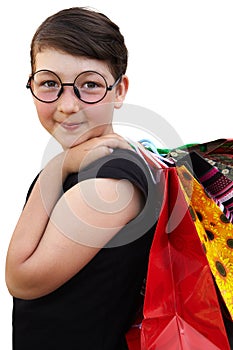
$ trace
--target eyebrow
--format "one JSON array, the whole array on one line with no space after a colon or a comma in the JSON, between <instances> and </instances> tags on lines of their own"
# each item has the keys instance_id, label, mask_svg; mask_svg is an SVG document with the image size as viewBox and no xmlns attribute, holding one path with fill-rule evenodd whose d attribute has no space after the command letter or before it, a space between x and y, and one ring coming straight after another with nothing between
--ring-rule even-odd
<instances>
[{"instance_id":1,"label":"eyebrow","mask_svg":"<svg viewBox=\"0 0 233 350\"><path fill-rule=\"evenodd\" d=\"M106 71L104 72L101 70L89 69L85 69L87 70L83 70L78 73L74 73L74 79L79 75L86 72L93 72L98 73L103 76L106 80L107 81L110 77L106 75ZM45 70L46 71L50 71L54 73L59 76L60 79L63 80L61 77L63 76L64 72L54 70L49 68L43 68L45 67L37 69L31 73L34 74L36 72ZM109 70L109 74L114 78L111 72Z\"/></svg>"}]
</instances>

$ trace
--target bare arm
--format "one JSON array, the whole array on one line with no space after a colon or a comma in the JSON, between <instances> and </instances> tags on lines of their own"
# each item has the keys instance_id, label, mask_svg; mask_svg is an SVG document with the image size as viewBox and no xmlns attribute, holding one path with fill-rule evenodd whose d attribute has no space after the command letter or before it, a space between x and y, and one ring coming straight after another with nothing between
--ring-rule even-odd
<instances>
[{"instance_id":1,"label":"bare arm","mask_svg":"<svg viewBox=\"0 0 233 350\"><path fill-rule=\"evenodd\" d=\"M68 167L62 167L66 169L61 173L61 160L60 156L49 164L41 174L22 213L15 230L9 247L6 264L6 279L9 291L12 295L25 299L33 299L49 293L63 284L74 275L94 257L104 244L120 230L123 226L137 215L141 207L141 199L139 191L132 186L128 181L123 181L107 179L97 179L87 180L77 185L61 196L61 182L66 175ZM48 183L46 197L41 184Z\"/></svg>"},{"instance_id":2,"label":"bare arm","mask_svg":"<svg viewBox=\"0 0 233 350\"><path fill-rule=\"evenodd\" d=\"M15 230L9 249L7 260L7 282L10 293L17 297L25 299L33 299L48 294L63 284L78 272L94 257L104 244L114 236L118 231L138 214L141 209L140 193L127 181L107 179L90 179L77 185L63 195L55 207L45 229L39 219L28 226L29 218L43 216L46 222L46 215L43 211L43 207L39 207L39 216L38 212L39 196L37 185L30 201L23 213ZM32 253L30 252L34 236L41 236L41 229L43 234ZM86 191L95 189L96 194L94 202L89 201L89 194L85 195ZM107 209L103 209L105 203ZM120 205L116 205L119 201Z\"/></svg>"}]
</instances>

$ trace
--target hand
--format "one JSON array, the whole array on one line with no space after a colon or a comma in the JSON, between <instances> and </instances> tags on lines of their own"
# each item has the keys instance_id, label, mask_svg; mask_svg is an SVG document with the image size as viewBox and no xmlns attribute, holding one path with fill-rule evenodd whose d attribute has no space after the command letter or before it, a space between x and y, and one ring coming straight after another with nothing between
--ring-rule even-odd
<instances>
[{"instance_id":1,"label":"hand","mask_svg":"<svg viewBox=\"0 0 233 350\"><path fill-rule=\"evenodd\" d=\"M132 150L131 146L128 143L123 137L115 133L111 133L103 136L93 138L69 149L64 152L63 170L64 178L70 173L74 173L79 171L96 160L108 155L112 153L113 149L117 148L124 149Z\"/></svg>"}]
</instances>

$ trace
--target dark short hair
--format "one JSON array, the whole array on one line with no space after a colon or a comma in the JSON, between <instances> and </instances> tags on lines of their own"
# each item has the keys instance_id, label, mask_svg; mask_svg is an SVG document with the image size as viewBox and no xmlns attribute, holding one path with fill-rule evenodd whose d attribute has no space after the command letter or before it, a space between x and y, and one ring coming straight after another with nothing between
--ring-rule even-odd
<instances>
[{"instance_id":1,"label":"dark short hair","mask_svg":"<svg viewBox=\"0 0 233 350\"><path fill-rule=\"evenodd\" d=\"M48 48L52 48L76 56L83 56L100 60L105 61L108 65L111 72L115 78L126 72L128 56L127 49L125 45L124 38L120 31L119 27L103 14L87 8L81 7L74 7L72 8L64 9L49 17L39 26L33 37L31 44L31 61L32 71L34 71L36 54Z\"/></svg>"}]
</instances>

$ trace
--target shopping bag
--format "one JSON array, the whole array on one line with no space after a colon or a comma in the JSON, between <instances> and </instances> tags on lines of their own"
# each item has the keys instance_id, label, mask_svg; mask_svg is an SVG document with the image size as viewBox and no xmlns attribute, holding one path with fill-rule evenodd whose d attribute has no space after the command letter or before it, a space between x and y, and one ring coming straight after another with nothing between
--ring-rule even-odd
<instances>
[{"instance_id":1,"label":"shopping bag","mask_svg":"<svg viewBox=\"0 0 233 350\"><path fill-rule=\"evenodd\" d=\"M199 144L189 147L188 148L189 152L191 151L195 151L206 158L217 162L220 162L226 165L230 165L231 166L233 162L233 139L217 139L219 140L215 140L204 143Z\"/></svg>"},{"instance_id":2,"label":"shopping bag","mask_svg":"<svg viewBox=\"0 0 233 350\"><path fill-rule=\"evenodd\" d=\"M206 152L205 153L205 157L206 157L215 161L220 161L220 162L225 164L226 165L232 165L233 161L233 139L227 139L225 142L210 151Z\"/></svg>"},{"instance_id":3,"label":"shopping bag","mask_svg":"<svg viewBox=\"0 0 233 350\"><path fill-rule=\"evenodd\" d=\"M157 225L150 254L144 303L143 318L141 328L141 350L198 350L202 349L209 350L226 350L230 349L215 288L210 268L194 223L178 177L176 168L163 169L165 174L164 201Z\"/></svg>"},{"instance_id":4,"label":"shopping bag","mask_svg":"<svg viewBox=\"0 0 233 350\"><path fill-rule=\"evenodd\" d=\"M128 347L128 350L141 350L141 324L143 317L142 313L140 319L138 319L139 324L137 322L134 324L132 326L126 334L126 339Z\"/></svg>"},{"instance_id":5,"label":"shopping bag","mask_svg":"<svg viewBox=\"0 0 233 350\"><path fill-rule=\"evenodd\" d=\"M166 157L171 158L176 162L182 159L185 155L189 155L191 152L195 152L202 156L209 164L216 167L221 173L225 175L233 181L233 139L220 139L211 141L203 143L184 145L180 147L171 150L167 150ZM164 152L161 149L160 152Z\"/></svg>"},{"instance_id":6,"label":"shopping bag","mask_svg":"<svg viewBox=\"0 0 233 350\"><path fill-rule=\"evenodd\" d=\"M185 165L190 171L193 175L204 188L210 197L211 196L216 203L221 209L225 215L227 219L233 222L233 181L226 174L222 172L215 166L211 164L205 159L197 153L192 151L187 155L180 159L177 163L178 166Z\"/></svg>"},{"instance_id":7,"label":"shopping bag","mask_svg":"<svg viewBox=\"0 0 233 350\"><path fill-rule=\"evenodd\" d=\"M192 214L192 218L207 258L211 270L222 297L233 320L233 225L213 199L210 194L210 192L206 192L203 186L192 175L185 166L179 166L177 170L182 187L185 193L186 200Z\"/></svg>"}]
</instances>

